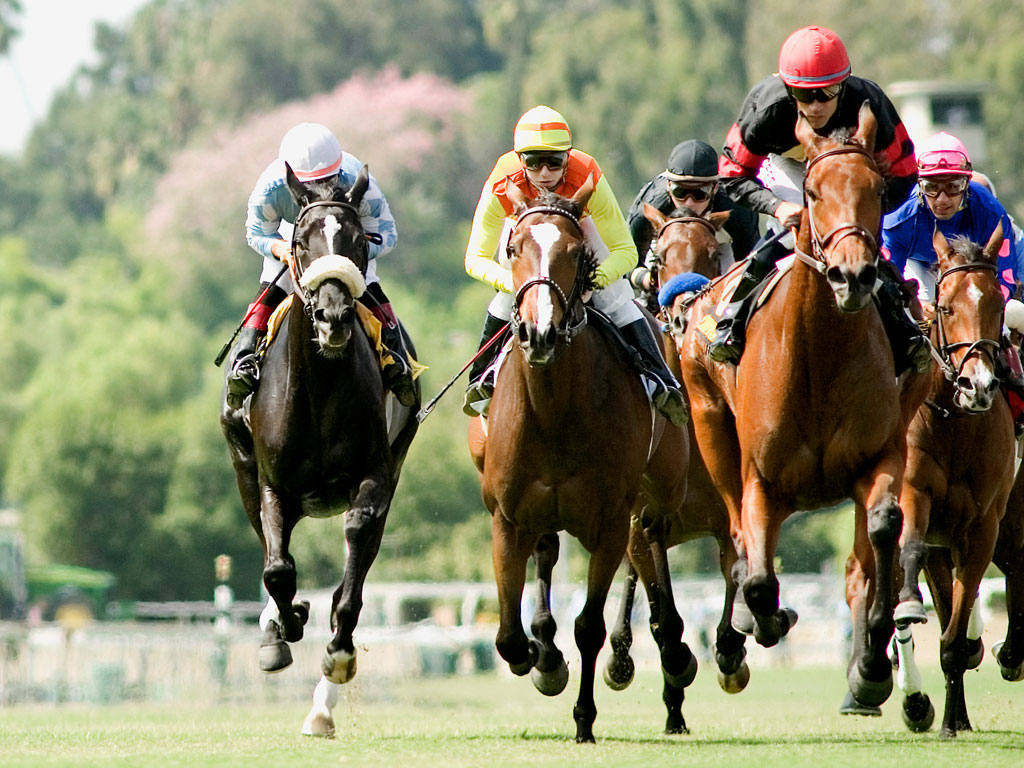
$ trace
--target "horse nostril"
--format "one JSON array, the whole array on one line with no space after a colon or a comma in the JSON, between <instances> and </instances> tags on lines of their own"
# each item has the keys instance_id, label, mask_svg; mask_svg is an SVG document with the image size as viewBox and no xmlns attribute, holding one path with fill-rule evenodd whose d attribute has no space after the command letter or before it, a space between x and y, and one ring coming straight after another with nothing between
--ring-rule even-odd
<instances>
[{"instance_id":1,"label":"horse nostril","mask_svg":"<svg viewBox=\"0 0 1024 768\"><path fill-rule=\"evenodd\" d=\"M873 288L877 279L877 274L878 270L876 266L872 264L868 264L861 268L857 276L858 281L865 287L869 288Z\"/></svg>"},{"instance_id":2,"label":"horse nostril","mask_svg":"<svg viewBox=\"0 0 1024 768\"><path fill-rule=\"evenodd\" d=\"M316 308L313 313L313 320L318 324L322 324L326 322L326 311L322 308Z\"/></svg>"},{"instance_id":3,"label":"horse nostril","mask_svg":"<svg viewBox=\"0 0 1024 768\"><path fill-rule=\"evenodd\" d=\"M973 380L969 377L965 376L958 377L956 385L959 390L965 393L973 392L974 390Z\"/></svg>"},{"instance_id":4,"label":"horse nostril","mask_svg":"<svg viewBox=\"0 0 1024 768\"><path fill-rule=\"evenodd\" d=\"M519 343L524 346L528 346L530 339L530 332L527 323L522 323L518 326L517 333Z\"/></svg>"},{"instance_id":5,"label":"horse nostril","mask_svg":"<svg viewBox=\"0 0 1024 768\"><path fill-rule=\"evenodd\" d=\"M829 283L833 285L841 285L846 283L842 270L838 267L830 267L826 272L826 277Z\"/></svg>"}]
</instances>

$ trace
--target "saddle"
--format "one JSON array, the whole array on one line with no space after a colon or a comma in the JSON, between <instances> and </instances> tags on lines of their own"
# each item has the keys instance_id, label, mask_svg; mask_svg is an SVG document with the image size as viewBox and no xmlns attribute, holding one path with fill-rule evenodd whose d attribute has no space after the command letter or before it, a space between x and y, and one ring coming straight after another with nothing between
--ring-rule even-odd
<instances>
[{"instance_id":1,"label":"saddle","mask_svg":"<svg viewBox=\"0 0 1024 768\"><path fill-rule=\"evenodd\" d=\"M731 304L744 272L746 260L735 263L732 269L719 279L725 286L718 302L706 312L696 327L709 342L715 338L717 326L727 307ZM750 293L743 301L750 303L750 310L743 319L743 329L746 330L751 318L768 300L783 276L791 270L796 258L794 254L779 259L775 266Z\"/></svg>"}]
</instances>

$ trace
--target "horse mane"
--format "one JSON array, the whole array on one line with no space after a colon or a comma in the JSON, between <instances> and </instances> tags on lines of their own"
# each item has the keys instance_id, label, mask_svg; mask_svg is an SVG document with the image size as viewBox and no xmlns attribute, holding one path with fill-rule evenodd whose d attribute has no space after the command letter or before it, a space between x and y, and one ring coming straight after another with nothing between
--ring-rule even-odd
<instances>
[{"instance_id":1,"label":"horse mane","mask_svg":"<svg viewBox=\"0 0 1024 768\"><path fill-rule=\"evenodd\" d=\"M575 201L561 196L551 190L542 190L538 198L527 201L527 208L541 206L554 208L563 211L575 220L579 220L582 214L582 207ZM582 285L580 290L584 293L597 288L597 269L599 265L593 250L584 239L579 249L579 254Z\"/></svg>"},{"instance_id":2,"label":"horse mane","mask_svg":"<svg viewBox=\"0 0 1024 768\"><path fill-rule=\"evenodd\" d=\"M349 187L341 181L340 175L336 174L335 175L321 179L305 182L306 187L314 198L318 200L328 201L345 202Z\"/></svg>"},{"instance_id":3,"label":"horse mane","mask_svg":"<svg viewBox=\"0 0 1024 768\"><path fill-rule=\"evenodd\" d=\"M965 263L975 262L983 259L983 247L964 235L957 235L946 238L951 252L954 253L959 257L963 259Z\"/></svg>"},{"instance_id":4,"label":"horse mane","mask_svg":"<svg viewBox=\"0 0 1024 768\"><path fill-rule=\"evenodd\" d=\"M683 205L675 208L665 217L668 219L691 218L707 218L695 212L695 211L688 206Z\"/></svg>"}]
</instances>

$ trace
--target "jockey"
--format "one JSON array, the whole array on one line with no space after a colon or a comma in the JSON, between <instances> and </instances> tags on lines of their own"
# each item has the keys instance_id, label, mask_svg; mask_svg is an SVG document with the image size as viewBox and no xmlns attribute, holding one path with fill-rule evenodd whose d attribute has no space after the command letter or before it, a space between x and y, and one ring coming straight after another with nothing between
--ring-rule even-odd
<instances>
[{"instance_id":1,"label":"jockey","mask_svg":"<svg viewBox=\"0 0 1024 768\"><path fill-rule=\"evenodd\" d=\"M474 217L465 256L466 273L499 291L489 305L480 343L481 350L508 322L514 300L512 274L502 254L515 219L513 208L505 193L507 185L514 184L529 198L536 198L543 188L569 198L592 176L595 186L581 222L585 237L598 256L597 287L593 299L595 306L609 316L641 359L653 403L664 416L677 425L686 422L687 404L662 356L658 344L639 307L633 302L633 293L624 275L637 264L637 254L620 208L609 183L594 158L573 147L570 129L561 114L546 106L536 106L521 116L514 130L513 149L499 157L484 186ZM484 376L497 351L496 345L478 354L472 368L463 411L470 416L486 413L493 390L493 376Z\"/></svg>"},{"instance_id":2,"label":"jockey","mask_svg":"<svg viewBox=\"0 0 1024 768\"><path fill-rule=\"evenodd\" d=\"M941 131L929 138L921 148L918 158L919 183L915 191L904 204L883 218L882 253L909 279L916 279L919 287L918 295L922 302L934 303L936 298L937 258L931 241L936 227L947 238L961 236L984 246L998 226L1002 226L1004 242L997 264L997 273L1006 302L1013 298L1024 277L1024 267L1019 262L1017 236L1011 219L1002 205L984 184L973 180L973 170L967 148L959 138ZM1017 350L1005 332L998 374L1003 381L1019 390L1024 384ZM1021 413L1015 412L1015 420L1020 420Z\"/></svg>"},{"instance_id":3,"label":"jockey","mask_svg":"<svg viewBox=\"0 0 1024 768\"><path fill-rule=\"evenodd\" d=\"M718 165L723 190L738 204L776 218L783 228L797 227L803 207L804 156L794 131L800 114L820 136L828 136L838 129L857 129L861 104L868 102L877 120L874 157L887 178L882 211L891 211L904 201L917 180L913 144L894 106L877 83L851 75L850 61L844 44L832 30L813 26L795 30L780 47L779 72L763 79L750 90L729 133ZM743 330L749 308L744 300L788 250L775 242L761 246L746 266L730 307L724 313L708 354L718 362L738 362L743 346ZM890 306L891 292L879 292L880 312L891 341L898 372L911 365L921 372L930 365L927 342L900 306Z\"/></svg>"},{"instance_id":4,"label":"jockey","mask_svg":"<svg viewBox=\"0 0 1024 768\"><path fill-rule=\"evenodd\" d=\"M336 177L350 188L364 164L348 152L343 153L338 140L328 128L318 123L300 123L288 131L282 139L278 156L261 174L249 198L245 230L247 244L263 257L259 302L252 305L237 344L235 362L228 377L228 404L238 408L246 396L256 389L259 377L259 360L256 354L257 345L266 334L268 321L273 311L294 288L289 274L282 275L275 285L268 287L280 270L280 263L291 258L291 243L279 232L282 222L293 224L300 210L286 183L285 161L290 165L296 177L303 183ZM384 356L393 361L381 372L384 384L404 406L415 402L415 390L400 327L377 276L376 259L394 249L397 238L395 223L386 200L373 175L360 206L359 215L364 232L377 236L368 239L368 262L365 275L366 290L361 300L381 323Z\"/></svg>"},{"instance_id":5,"label":"jockey","mask_svg":"<svg viewBox=\"0 0 1024 768\"><path fill-rule=\"evenodd\" d=\"M723 269L731 264L737 254L742 257L749 254L758 238L758 217L755 211L737 206L718 186L718 155L709 144L696 140L687 140L675 146L669 156L667 168L644 185L634 200L627 214L627 222L635 245L639 254L648 254L657 235L643 213L645 202L667 215L677 208L688 207L699 216L721 211L730 211L730 216L719 233L719 252L723 260ZM640 263L629 278L638 289L649 290L649 264Z\"/></svg>"}]
</instances>

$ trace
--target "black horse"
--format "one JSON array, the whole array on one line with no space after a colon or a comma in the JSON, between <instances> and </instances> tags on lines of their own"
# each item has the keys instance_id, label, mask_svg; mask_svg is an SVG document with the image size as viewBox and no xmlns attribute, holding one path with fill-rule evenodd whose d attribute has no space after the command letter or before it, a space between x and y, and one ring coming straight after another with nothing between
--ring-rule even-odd
<instances>
[{"instance_id":1,"label":"black horse","mask_svg":"<svg viewBox=\"0 0 1024 768\"><path fill-rule=\"evenodd\" d=\"M303 732L328 736L334 729L330 710L337 699L336 684L347 682L357 671L353 635L362 605L362 585L377 554L403 460L418 427L419 392L413 406L404 408L383 389L377 351L362 328L357 315L357 297L363 292L368 250L358 211L370 180L365 165L350 190L334 179L302 184L287 167L287 185L301 210L296 217L292 242L295 297L265 355L259 388L241 409L231 409L222 398L221 419L244 508L264 548L263 580L271 599L260 620L264 633L259 655L260 668L267 672L279 671L293 662L288 643L301 640L309 605L293 602L297 589L296 566L288 550L292 530L301 518L346 514L345 533L348 551L344 576L332 599L333 636L326 648L322 679Z\"/></svg>"}]
</instances>

